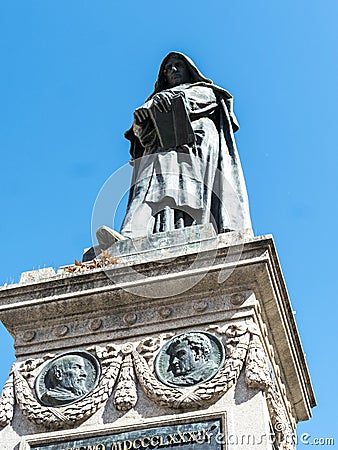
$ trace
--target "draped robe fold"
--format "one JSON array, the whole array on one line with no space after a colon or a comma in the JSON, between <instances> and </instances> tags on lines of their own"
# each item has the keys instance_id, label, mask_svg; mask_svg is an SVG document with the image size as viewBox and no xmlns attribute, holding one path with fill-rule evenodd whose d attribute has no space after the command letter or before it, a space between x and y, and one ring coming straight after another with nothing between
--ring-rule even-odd
<instances>
[{"instance_id":1,"label":"draped robe fold","mask_svg":"<svg viewBox=\"0 0 338 450\"><path fill-rule=\"evenodd\" d=\"M167 231L194 224L213 223L218 233L234 230L242 230L251 229L248 201L244 179L233 133L239 128L232 109L232 97L226 90L204 81L184 84L168 89L169 93L182 95L195 137L195 143L167 149L160 148L159 142L154 125L150 117L142 123L134 122L133 126L125 135L131 142L131 154L134 161L133 175L126 214L121 229L123 235L130 238L143 236L150 232ZM152 105L152 98L141 107L148 110Z\"/></svg>"}]
</instances>

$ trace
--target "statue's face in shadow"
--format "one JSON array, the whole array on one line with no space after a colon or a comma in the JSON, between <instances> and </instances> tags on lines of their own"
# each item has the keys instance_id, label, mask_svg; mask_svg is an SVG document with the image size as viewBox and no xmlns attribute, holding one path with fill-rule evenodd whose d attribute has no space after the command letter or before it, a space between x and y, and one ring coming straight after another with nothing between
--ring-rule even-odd
<instances>
[{"instance_id":1,"label":"statue's face in shadow","mask_svg":"<svg viewBox=\"0 0 338 450\"><path fill-rule=\"evenodd\" d=\"M185 62L182 58L173 55L169 58L165 64L164 68L164 72L167 82L169 88L182 84L190 82L190 75L189 71Z\"/></svg>"},{"instance_id":2,"label":"statue's face in shadow","mask_svg":"<svg viewBox=\"0 0 338 450\"><path fill-rule=\"evenodd\" d=\"M199 361L196 360L196 356L195 352L191 349L189 345L185 343L181 343L173 347L170 359L169 368L172 372L174 376L180 376L188 374L199 366Z\"/></svg>"}]
</instances>

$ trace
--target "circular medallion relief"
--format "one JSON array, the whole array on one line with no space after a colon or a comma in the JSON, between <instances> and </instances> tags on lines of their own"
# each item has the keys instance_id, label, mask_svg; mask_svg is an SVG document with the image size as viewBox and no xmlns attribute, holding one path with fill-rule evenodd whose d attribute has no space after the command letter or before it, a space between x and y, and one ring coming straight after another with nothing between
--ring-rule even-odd
<instances>
[{"instance_id":1,"label":"circular medallion relief","mask_svg":"<svg viewBox=\"0 0 338 450\"><path fill-rule=\"evenodd\" d=\"M91 392L97 386L101 371L100 365L97 359L92 355L85 351L71 351L62 354L44 364L35 381L35 388L36 396L42 405L56 407L61 407L79 401Z\"/></svg>"},{"instance_id":2,"label":"circular medallion relief","mask_svg":"<svg viewBox=\"0 0 338 450\"><path fill-rule=\"evenodd\" d=\"M160 381L167 385L172 386L181 387L190 386L207 381L214 377L224 363L225 353L223 345L217 337L207 332L193 331L180 334L174 337L165 344L159 352L155 360L155 372Z\"/></svg>"}]
</instances>

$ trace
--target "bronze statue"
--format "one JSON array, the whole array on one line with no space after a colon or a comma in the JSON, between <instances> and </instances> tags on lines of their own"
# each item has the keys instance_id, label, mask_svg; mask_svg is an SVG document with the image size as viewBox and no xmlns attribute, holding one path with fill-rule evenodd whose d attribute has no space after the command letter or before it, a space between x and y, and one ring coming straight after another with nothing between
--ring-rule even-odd
<instances>
[{"instance_id":1,"label":"bronze statue","mask_svg":"<svg viewBox=\"0 0 338 450\"><path fill-rule=\"evenodd\" d=\"M130 151L134 167L127 211L119 234L105 226L98 229L97 236L101 248L107 248L117 239L132 238L163 231L168 231L197 224L212 223L219 234L233 230L251 229L251 225L246 187L233 133L238 130L238 124L233 111L233 98L226 90L213 84L211 80L203 76L191 59L181 53L171 52L162 61L153 92L142 106L135 110L133 126L124 134L131 144Z\"/></svg>"}]
</instances>

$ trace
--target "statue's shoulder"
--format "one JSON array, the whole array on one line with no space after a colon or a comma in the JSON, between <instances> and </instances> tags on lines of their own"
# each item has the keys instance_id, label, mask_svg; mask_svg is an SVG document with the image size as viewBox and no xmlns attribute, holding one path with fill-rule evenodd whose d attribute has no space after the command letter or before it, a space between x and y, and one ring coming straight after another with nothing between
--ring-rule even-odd
<instances>
[{"instance_id":1,"label":"statue's shoulder","mask_svg":"<svg viewBox=\"0 0 338 450\"><path fill-rule=\"evenodd\" d=\"M216 95L223 97L226 99L232 99L233 97L227 90L219 86L212 83L202 82L197 82L190 85L192 86L196 86L207 87L213 90L214 91Z\"/></svg>"},{"instance_id":2,"label":"statue's shoulder","mask_svg":"<svg viewBox=\"0 0 338 450\"><path fill-rule=\"evenodd\" d=\"M217 94L222 96L226 98L227 99L232 99L233 97L228 91L221 87L217 85L211 84L213 85L211 85L213 89Z\"/></svg>"}]
</instances>

